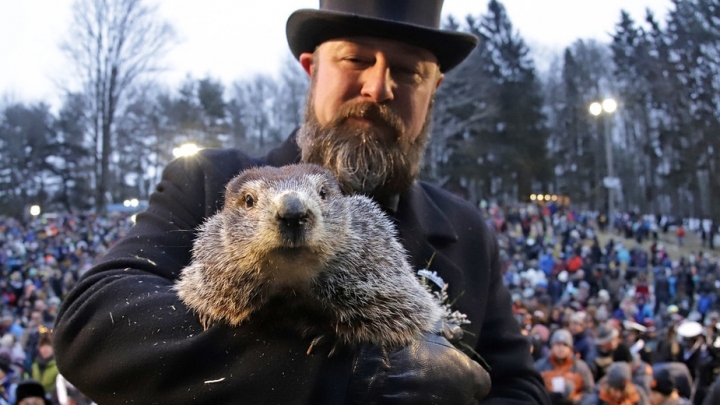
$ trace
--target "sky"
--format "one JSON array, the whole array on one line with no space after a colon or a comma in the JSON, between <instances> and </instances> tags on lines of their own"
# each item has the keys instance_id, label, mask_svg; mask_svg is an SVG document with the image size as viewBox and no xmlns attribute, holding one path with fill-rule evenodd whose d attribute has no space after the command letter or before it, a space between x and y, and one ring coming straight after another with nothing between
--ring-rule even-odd
<instances>
[{"instance_id":1,"label":"sky","mask_svg":"<svg viewBox=\"0 0 720 405\"><path fill-rule=\"evenodd\" d=\"M276 75L285 60L290 57L285 37L285 25L287 18L294 10L302 8L317 8L318 0L152 0L158 7L158 15L172 24L178 35L178 41L164 59L166 70L154 79L175 88L189 73L195 78L213 77L222 81L227 86L236 80L249 78L258 73ZM59 102L58 79L72 69L59 49L59 43L68 34L73 0L0 0L0 101L45 102L56 106ZM550 55L558 53L578 39L594 39L607 43L623 8L637 21L643 21L646 7L652 9L660 21L664 21L671 4L671 0L501 0L513 25L531 49L539 69L547 66ZM480 16L487 9L487 0L444 0L443 16L452 15L462 21L467 15Z\"/></svg>"}]
</instances>

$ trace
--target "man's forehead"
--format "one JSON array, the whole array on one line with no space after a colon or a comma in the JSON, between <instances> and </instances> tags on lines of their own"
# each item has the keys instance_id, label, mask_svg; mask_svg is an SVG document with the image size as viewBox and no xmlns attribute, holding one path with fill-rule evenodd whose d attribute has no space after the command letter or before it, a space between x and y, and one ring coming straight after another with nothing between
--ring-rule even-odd
<instances>
[{"instance_id":1,"label":"man's forehead","mask_svg":"<svg viewBox=\"0 0 720 405\"><path fill-rule=\"evenodd\" d=\"M372 50L379 50L384 51L396 56L412 57L422 62L427 62L437 64L437 59L435 55L427 49L395 40L383 38L359 36L335 38L322 43L318 49L326 49L336 51L351 48L358 48Z\"/></svg>"}]
</instances>

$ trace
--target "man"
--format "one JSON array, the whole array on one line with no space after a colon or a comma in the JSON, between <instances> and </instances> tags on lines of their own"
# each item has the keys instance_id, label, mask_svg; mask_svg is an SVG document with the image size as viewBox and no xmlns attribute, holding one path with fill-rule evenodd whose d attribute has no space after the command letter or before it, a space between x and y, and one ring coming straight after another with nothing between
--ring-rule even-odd
<instances>
[{"instance_id":1,"label":"man","mask_svg":"<svg viewBox=\"0 0 720 405\"><path fill-rule=\"evenodd\" d=\"M583 361L593 358L594 344L588 325L587 313L583 311L577 311L571 316L568 329L572 333L573 341L573 346L576 352Z\"/></svg>"},{"instance_id":2,"label":"man","mask_svg":"<svg viewBox=\"0 0 720 405\"><path fill-rule=\"evenodd\" d=\"M645 391L632 382L630 367L626 362L615 362L608 368L607 373L602 379L597 382L596 392L592 395L586 396L581 403L583 405L649 405L649 400Z\"/></svg>"},{"instance_id":3,"label":"man","mask_svg":"<svg viewBox=\"0 0 720 405\"><path fill-rule=\"evenodd\" d=\"M703 401L701 405L714 405L720 403L720 376L718 376L714 382L710 388L709 386L708 392Z\"/></svg>"},{"instance_id":4,"label":"man","mask_svg":"<svg viewBox=\"0 0 720 405\"><path fill-rule=\"evenodd\" d=\"M578 404L583 396L592 393L594 389L594 380L591 372L587 364L573 355L573 337L567 329L559 329L554 332L550 341L550 354L535 363L536 368L541 374L548 390L553 404Z\"/></svg>"},{"instance_id":5,"label":"man","mask_svg":"<svg viewBox=\"0 0 720 405\"><path fill-rule=\"evenodd\" d=\"M54 355L50 333L45 333L41 335L38 345L38 355L32 363L30 374L32 378L43 386L44 391L48 394L54 394L55 390L55 385L56 379L59 373Z\"/></svg>"},{"instance_id":6,"label":"man","mask_svg":"<svg viewBox=\"0 0 720 405\"><path fill-rule=\"evenodd\" d=\"M650 405L691 405L692 403L687 399L681 397L678 392L675 385L675 381L668 369L662 369L655 373L650 393Z\"/></svg>"},{"instance_id":7,"label":"man","mask_svg":"<svg viewBox=\"0 0 720 405\"><path fill-rule=\"evenodd\" d=\"M391 215L414 268L434 270L449 286L450 302L471 321L461 343L481 355L491 368L492 388L485 403L504 404L547 403L540 375L534 370L527 339L522 336L510 310L510 295L502 283L497 243L474 206L439 189L416 181L428 133L433 96L446 71L460 63L473 49L477 40L468 34L438 30L442 1L378 0L321 0L321 10L300 10L289 16L286 33L291 50L311 78L304 123L284 144L261 159L253 159L236 150L207 150L194 157L175 160L165 169L162 180L133 229L107 253L97 265L80 280L59 311L54 340L60 372L98 404L130 402L142 394L144 403L352 404L379 403L408 404L468 404L484 394L486 387L481 367L438 335L429 335L408 347L385 354L379 347L365 346L328 355L329 347L322 346L307 355L308 340L263 326L261 320L234 327L218 324L205 331L194 315L182 304L171 289L181 269L189 263L195 229L222 206L224 185L241 170L256 165L280 166L300 161L319 163L332 171L347 194L360 193L371 196Z\"/></svg>"},{"instance_id":8,"label":"man","mask_svg":"<svg viewBox=\"0 0 720 405\"><path fill-rule=\"evenodd\" d=\"M46 398L46 394L41 384L33 380L26 380L17 384L15 405L49 405L52 403Z\"/></svg>"},{"instance_id":9,"label":"man","mask_svg":"<svg viewBox=\"0 0 720 405\"><path fill-rule=\"evenodd\" d=\"M4 355L0 354L0 405L10 405L10 397L11 393L14 393L16 384L15 385L12 381L15 376L15 373L12 367L10 359Z\"/></svg>"},{"instance_id":10,"label":"man","mask_svg":"<svg viewBox=\"0 0 720 405\"><path fill-rule=\"evenodd\" d=\"M592 356L586 361L593 372L594 380L597 381L604 376L607 369L613 362L613 358L615 351L620 346L619 335L619 331L612 325L611 320L603 323L598 327L597 334L595 338L595 349Z\"/></svg>"}]
</instances>

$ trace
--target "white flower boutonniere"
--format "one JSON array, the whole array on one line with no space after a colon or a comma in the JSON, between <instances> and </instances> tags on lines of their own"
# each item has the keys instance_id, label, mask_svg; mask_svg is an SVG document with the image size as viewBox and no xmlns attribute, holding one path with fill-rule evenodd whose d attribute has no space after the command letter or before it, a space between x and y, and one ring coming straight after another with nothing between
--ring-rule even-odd
<instances>
[{"instance_id":1,"label":"white flower boutonniere","mask_svg":"<svg viewBox=\"0 0 720 405\"><path fill-rule=\"evenodd\" d=\"M453 310L452 306L455 302L450 302L448 292L448 284L434 271L427 269L422 269L417 272L420 277L420 282L433 296L438 303L444 309L444 315L443 319L442 332L448 340L453 341L461 339L463 334L462 325L470 324L471 322L467 317L467 315L456 310ZM439 290L433 288L431 283L438 287Z\"/></svg>"},{"instance_id":2,"label":"white flower boutonniere","mask_svg":"<svg viewBox=\"0 0 720 405\"><path fill-rule=\"evenodd\" d=\"M471 323L466 314L460 312L452 308L454 302L450 302L448 292L449 285L434 271L427 269L422 269L417 272L421 284L429 291L444 310L444 314L440 328L439 333L457 348L468 352L488 370L492 370L489 365L473 348L462 340L464 333L471 333L463 329L463 326ZM437 287L433 289L433 285Z\"/></svg>"}]
</instances>

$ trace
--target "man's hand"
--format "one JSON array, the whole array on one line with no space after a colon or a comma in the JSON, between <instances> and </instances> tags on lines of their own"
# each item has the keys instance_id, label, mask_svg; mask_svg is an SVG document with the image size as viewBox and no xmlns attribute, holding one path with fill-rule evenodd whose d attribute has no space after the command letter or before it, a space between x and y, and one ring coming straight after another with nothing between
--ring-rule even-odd
<instances>
[{"instance_id":1,"label":"man's hand","mask_svg":"<svg viewBox=\"0 0 720 405\"><path fill-rule=\"evenodd\" d=\"M473 404L488 394L491 386L490 376L480 365L458 350L443 337L435 334L425 334L421 340L413 342L408 346L392 352L388 352L377 346L363 346L356 357L347 398L347 404L371 404L416 405L421 404L464 405Z\"/></svg>"}]
</instances>

